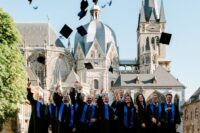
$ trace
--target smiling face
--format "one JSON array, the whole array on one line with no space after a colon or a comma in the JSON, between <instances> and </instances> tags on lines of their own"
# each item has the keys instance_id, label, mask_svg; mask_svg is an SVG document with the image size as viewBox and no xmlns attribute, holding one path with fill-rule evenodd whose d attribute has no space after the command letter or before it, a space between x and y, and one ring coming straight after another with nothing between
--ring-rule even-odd
<instances>
[{"instance_id":1,"label":"smiling face","mask_svg":"<svg viewBox=\"0 0 200 133\"><path fill-rule=\"evenodd\" d=\"M166 97L166 101L167 103L171 103L172 99L172 95L167 95Z\"/></svg>"},{"instance_id":2,"label":"smiling face","mask_svg":"<svg viewBox=\"0 0 200 133\"><path fill-rule=\"evenodd\" d=\"M90 104L92 103L92 96L90 95L88 96L87 97L87 103Z\"/></svg>"}]
</instances>

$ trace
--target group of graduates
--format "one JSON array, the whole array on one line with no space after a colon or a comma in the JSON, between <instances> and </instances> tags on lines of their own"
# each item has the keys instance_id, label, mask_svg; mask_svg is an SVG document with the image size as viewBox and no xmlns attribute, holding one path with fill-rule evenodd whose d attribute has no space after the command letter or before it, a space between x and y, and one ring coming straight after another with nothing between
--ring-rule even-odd
<instances>
[{"instance_id":1,"label":"group of graduates","mask_svg":"<svg viewBox=\"0 0 200 133\"><path fill-rule=\"evenodd\" d=\"M180 124L180 117L179 113L178 106L172 103L172 94L166 94L166 103L159 103L158 97L155 93L152 98L152 102L147 105L146 104L144 96L140 93L136 98L136 102L134 103L131 96L121 91L116 95L113 95L113 103L109 106L109 99L108 95L101 93L94 97L88 95L85 101L85 95L81 93L82 89L80 88L72 88L68 96L63 96L61 92L59 91L54 92L53 96L53 100L47 104L43 104L42 95L37 99L33 99L33 94L31 91L30 82L27 89L28 92L27 97L32 107L32 111L29 126L28 133L46 133L50 132L55 133L176 133L176 129L178 124ZM58 90L60 86L56 86L56 90Z\"/></svg>"}]
</instances>

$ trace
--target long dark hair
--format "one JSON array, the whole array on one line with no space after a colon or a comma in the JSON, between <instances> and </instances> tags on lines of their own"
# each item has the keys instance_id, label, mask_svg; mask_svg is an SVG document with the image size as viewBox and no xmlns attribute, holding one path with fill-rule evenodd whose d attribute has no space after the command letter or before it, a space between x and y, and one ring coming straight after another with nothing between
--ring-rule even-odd
<instances>
[{"instance_id":1,"label":"long dark hair","mask_svg":"<svg viewBox=\"0 0 200 133\"><path fill-rule=\"evenodd\" d=\"M130 98L130 106L133 107L134 105L133 100L131 96L132 95L125 95L125 99L127 96Z\"/></svg>"},{"instance_id":2,"label":"long dark hair","mask_svg":"<svg viewBox=\"0 0 200 133\"><path fill-rule=\"evenodd\" d=\"M146 106L146 104L145 99L143 95L143 94L138 94L136 98L136 103L140 108L141 104L139 100L139 96L141 95L143 98L143 104L145 108Z\"/></svg>"}]
</instances>

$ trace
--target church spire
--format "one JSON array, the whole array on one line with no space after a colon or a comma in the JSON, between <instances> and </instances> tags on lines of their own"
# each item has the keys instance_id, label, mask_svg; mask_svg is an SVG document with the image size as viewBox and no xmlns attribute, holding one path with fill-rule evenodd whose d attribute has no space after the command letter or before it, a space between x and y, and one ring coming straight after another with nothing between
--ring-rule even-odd
<instances>
[{"instance_id":1,"label":"church spire","mask_svg":"<svg viewBox=\"0 0 200 133\"><path fill-rule=\"evenodd\" d=\"M145 16L144 3L145 2L142 2L142 6L140 12L140 20L138 21L142 22L146 22Z\"/></svg>"},{"instance_id":2,"label":"church spire","mask_svg":"<svg viewBox=\"0 0 200 133\"><path fill-rule=\"evenodd\" d=\"M151 16L150 17L149 21L156 21L156 17L154 13L154 9L152 8Z\"/></svg>"},{"instance_id":3,"label":"church spire","mask_svg":"<svg viewBox=\"0 0 200 133\"><path fill-rule=\"evenodd\" d=\"M149 20L152 14L153 11L154 18L157 19L158 18L157 15L158 14L157 11L158 11L157 4L157 0L145 0L144 3L145 1L144 6L145 15L147 22Z\"/></svg>"},{"instance_id":4,"label":"church spire","mask_svg":"<svg viewBox=\"0 0 200 133\"><path fill-rule=\"evenodd\" d=\"M160 14L160 17L159 18L161 23L166 23L166 20L164 11L163 0L161 0Z\"/></svg>"}]
</instances>

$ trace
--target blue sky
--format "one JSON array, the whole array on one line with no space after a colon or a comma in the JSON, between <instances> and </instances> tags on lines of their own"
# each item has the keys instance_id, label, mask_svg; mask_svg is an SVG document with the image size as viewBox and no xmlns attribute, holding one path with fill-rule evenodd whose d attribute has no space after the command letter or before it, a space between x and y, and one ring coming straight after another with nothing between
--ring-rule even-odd
<instances>
[{"instance_id":1,"label":"blue sky","mask_svg":"<svg viewBox=\"0 0 200 133\"><path fill-rule=\"evenodd\" d=\"M172 39L170 44L167 48L167 58L172 61L171 66L171 73L183 83L187 87L185 91L186 99L188 99L200 85L199 77L200 73L199 65L200 59L199 53L200 47L200 41L199 43L200 35L199 33L200 29L199 23L200 19L200 7L199 9L200 1L198 0L163 0L164 2L165 15L167 20L166 31L167 32L172 34ZM28 0L0 0L0 8L2 8L12 16L16 22L48 22L48 18L51 25L54 30L59 34L60 29L62 28L63 24L69 25L74 31L70 37L71 43L74 44L74 36L76 28L81 25L88 23L90 21L90 17L89 12L86 17L79 21L77 14L79 12L80 0L33 0L32 6L28 4ZM141 7L142 0L113 0L112 6L107 6L101 10L101 21L106 24L110 26L115 32L117 37L117 43L119 47L120 51L120 59L134 59L137 53L136 32L139 10ZM99 0L99 4L100 6L110 1L108 0ZM92 6L92 0L88 0L90 5L88 9ZM37 10L33 10L33 6L38 6ZM65 40L62 41L66 42Z\"/></svg>"}]
</instances>

